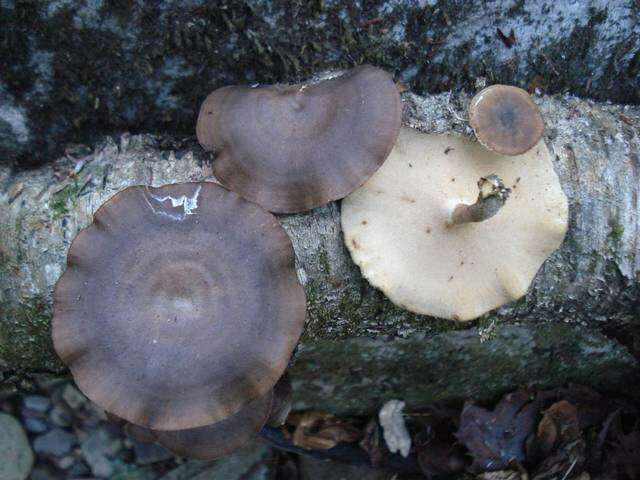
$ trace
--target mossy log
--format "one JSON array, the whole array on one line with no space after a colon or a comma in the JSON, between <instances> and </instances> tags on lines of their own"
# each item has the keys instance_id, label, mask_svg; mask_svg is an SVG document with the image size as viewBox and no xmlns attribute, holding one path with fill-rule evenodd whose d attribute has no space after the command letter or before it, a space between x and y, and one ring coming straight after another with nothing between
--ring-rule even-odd
<instances>
[{"instance_id":1,"label":"mossy log","mask_svg":"<svg viewBox=\"0 0 640 480\"><path fill-rule=\"evenodd\" d=\"M292 368L298 408L320 407L352 413L371 409L388 396L407 398L410 407L426 401L488 398L526 382L547 386L576 381L632 392L629 381L638 375L637 351L640 344L640 229L639 222L640 200L640 108L595 103L570 97L537 97L547 126L545 138L570 206L570 227L562 247L545 262L525 297L467 324L415 315L394 306L362 278L343 244L339 219L340 203L333 203L310 212L279 217L295 246L298 273L308 296L308 316L305 331ZM64 372L52 349L49 334L52 288L64 269L67 248L77 232L91 222L92 213L109 197L131 184L159 185L175 182L210 180L213 159L191 139L174 139L162 135L125 135L106 139L81 154L71 154L37 170L20 171L0 166L0 370L6 378L23 379L34 372ZM442 94L424 98L405 93L403 123L425 131L472 137L463 112L470 98Z\"/></svg>"}]
</instances>

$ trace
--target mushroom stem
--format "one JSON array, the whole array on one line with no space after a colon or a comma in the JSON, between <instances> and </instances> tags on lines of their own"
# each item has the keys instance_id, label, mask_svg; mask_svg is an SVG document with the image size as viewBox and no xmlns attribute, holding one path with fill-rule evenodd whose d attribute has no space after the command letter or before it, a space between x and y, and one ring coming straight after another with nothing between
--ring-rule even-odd
<instances>
[{"instance_id":1,"label":"mushroom stem","mask_svg":"<svg viewBox=\"0 0 640 480\"><path fill-rule=\"evenodd\" d=\"M470 205L461 203L455 206L450 219L446 224L450 227L456 225L472 222L480 222L492 217L500 210L506 201L512 189L505 187L503 181L496 174L492 174L485 177L481 177L478 182L479 192L476 203Z\"/></svg>"}]
</instances>

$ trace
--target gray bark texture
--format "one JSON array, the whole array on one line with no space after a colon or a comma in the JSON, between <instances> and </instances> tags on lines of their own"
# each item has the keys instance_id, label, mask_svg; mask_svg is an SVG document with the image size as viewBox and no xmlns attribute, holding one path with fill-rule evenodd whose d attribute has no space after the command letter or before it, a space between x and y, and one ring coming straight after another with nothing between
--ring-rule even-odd
<instances>
[{"instance_id":1,"label":"gray bark texture","mask_svg":"<svg viewBox=\"0 0 640 480\"><path fill-rule=\"evenodd\" d=\"M381 0L344 2L337 0L197 0L119 1L97 0L52 0L47 2L0 0L0 157L26 165L47 161L62 152L66 142L85 142L99 134L124 131L189 133L193 130L195 108L212 89L228 84L295 83L323 71L370 63L386 68L416 93L473 90L477 76L487 77L491 83L507 83L551 93L569 92L584 97L626 103L640 102L640 4L635 0L419 0L415 1Z\"/></svg>"},{"instance_id":2,"label":"gray bark texture","mask_svg":"<svg viewBox=\"0 0 640 480\"><path fill-rule=\"evenodd\" d=\"M292 365L297 408L322 408L351 413L369 411L386 398L405 398L410 409L423 402L491 397L525 383L547 386L575 381L632 393L638 388L639 365L633 354L640 352L640 228L639 224L640 198L640 107L600 104L567 96L535 97L548 127L544 135L570 206L569 230L563 245L543 264L526 297L466 324L416 315L396 307L362 278L342 242L339 202L305 213L278 217L292 239L297 259L297 270L308 297L308 315L305 331ZM66 251L77 232L91 222L92 213L108 198L128 185L143 184L157 186L174 182L211 180L212 159L192 140L150 135L123 135L116 138L109 137L75 157L70 154L49 165L28 171L0 165L0 370L7 378L24 379L34 372L64 372L52 350L49 335L52 287L64 269ZM403 123L426 132L473 136L464 116L470 97L446 93L425 97L404 93Z\"/></svg>"}]
</instances>

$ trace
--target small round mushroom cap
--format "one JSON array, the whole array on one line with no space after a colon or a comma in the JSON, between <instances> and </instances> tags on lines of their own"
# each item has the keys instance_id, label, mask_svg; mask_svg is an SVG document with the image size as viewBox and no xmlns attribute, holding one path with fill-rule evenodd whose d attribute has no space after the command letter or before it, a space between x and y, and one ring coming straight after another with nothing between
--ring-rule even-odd
<instances>
[{"instance_id":1,"label":"small round mushroom cap","mask_svg":"<svg viewBox=\"0 0 640 480\"><path fill-rule=\"evenodd\" d=\"M548 150L542 141L526 154L514 157L505 157L486 150L478 144L458 137L424 134L405 127L401 132L396 146L383 166L366 184L342 202L342 224L346 243L354 261L371 284L383 291L394 303L413 312L457 320L470 320L524 295L542 263L562 242L567 228L568 206ZM450 225L452 214L458 206L476 202L479 196L478 180L492 178L492 174L499 176L512 191L501 209L483 221Z\"/></svg>"},{"instance_id":2,"label":"small round mushroom cap","mask_svg":"<svg viewBox=\"0 0 640 480\"><path fill-rule=\"evenodd\" d=\"M238 412L223 420L214 424L193 429L173 431L155 431L156 440L163 446L178 455L203 460L212 460L227 455L240 448L250 441L264 425L269 415L273 400L273 390L270 390L267 394L251 402Z\"/></svg>"},{"instance_id":3,"label":"small round mushroom cap","mask_svg":"<svg viewBox=\"0 0 640 480\"><path fill-rule=\"evenodd\" d=\"M544 130L544 123L540 111L526 91L516 87L504 85L493 85L482 90L472 99L469 109L469 121L480 143L489 149L503 155L520 155L531 149L539 142Z\"/></svg>"},{"instance_id":4,"label":"small round mushroom cap","mask_svg":"<svg viewBox=\"0 0 640 480\"><path fill-rule=\"evenodd\" d=\"M377 170L387 157L397 137L401 120L401 101L391 76L382 70L371 66L353 68L342 76L310 85L245 87L237 86L223 87L210 94L202 104L197 123L197 138L204 149L220 151L213 168L215 176L227 187L272 212L287 213L307 210L344 197L357 188Z\"/></svg>"},{"instance_id":5,"label":"small round mushroom cap","mask_svg":"<svg viewBox=\"0 0 640 480\"><path fill-rule=\"evenodd\" d=\"M69 367L80 390L102 408L131 423L157 430L176 430L206 426L226 418L271 389L283 373L302 330L305 316L305 295L295 272L293 247L287 235L273 215L214 183L186 183L154 188L138 186L125 189L106 202L94 215L94 222L75 237L67 256L67 269L58 282L54 293L53 342L58 355Z\"/></svg>"},{"instance_id":6,"label":"small round mushroom cap","mask_svg":"<svg viewBox=\"0 0 640 480\"><path fill-rule=\"evenodd\" d=\"M272 427L279 427L284 424L291 411L292 405L292 397L293 391L291 381L288 373L286 371L285 373L276 384L273 389L274 393L274 398L273 403L267 424Z\"/></svg>"}]
</instances>

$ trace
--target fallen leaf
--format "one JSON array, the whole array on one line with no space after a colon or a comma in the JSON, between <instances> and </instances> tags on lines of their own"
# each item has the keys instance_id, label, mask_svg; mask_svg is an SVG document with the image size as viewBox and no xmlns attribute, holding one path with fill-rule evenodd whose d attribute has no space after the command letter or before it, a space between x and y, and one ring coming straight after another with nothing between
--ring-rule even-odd
<instances>
[{"instance_id":1,"label":"fallen leaf","mask_svg":"<svg viewBox=\"0 0 640 480\"><path fill-rule=\"evenodd\" d=\"M383 436L389 450L393 453L399 452L405 459L409 455L411 448L411 438L405 424L402 412L406 403L399 400L389 400L381 408L378 415L380 423L383 429Z\"/></svg>"},{"instance_id":2,"label":"fallen leaf","mask_svg":"<svg viewBox=\"0 0 640 480\"><path fill-rule=\"evenodd\" d=\"M386 456L386 451L381 444L380 431L380 427L376 419L371 419L365 428L364 436L360 442L360 447L368 453L370 460L372 466L376 467L382 464Z\"/></svg>"},{"instance_id":3,"label":"fallen leaf","mask_svg":"<svg viewBox=\"0 0 640 480\"><path fill-rule=\"evenodd\" d=\"M338 419L333 415L325 412L311 411L300 414L291 414L287 420L287 423L295 427L293 435L293 442L296 446L307 449L319 449L323 450L332 448L341 442L354 442L360 440L363 432L346 422Z\"/></svg>"},{"instance_id":4,"label":"fallen leaf","mask_svg":"<svg viewBox=\"0 0 640 480\"><path fill-rule=\"evenodd\" d=\"M536 441L538 446L533 449L538 451L538 458L543 458L535 472L534 479L566 478L570 478L581 473L585 462L585 444L579 422L577 409L565 399L553 404L546 410L538 428Z\"/></svg>"},{"instance_id":5,"label":"fallen leaf","mask_svg":"<svg viewBox=\"0 0 640 480\"><path fill-rule=\"evenodd\" d=\"M532 401L531 392L521 390L504 396L492 412L468 402L464 405L460 420L460 426L455 435L460 442L467 447L473 457L472 470L479 471L501 470L508 467L514 462L523 462L525 458L524 444L526 439L534 432L536 417L541 404L538 400Z\"/></svg>"},{"instance_id":6,"label":"fallen leaf","mask_svg":"<svg viewBox=\"0 0 640 480\"><path fill-rule=\"evenodd\" d=\"M576 384L570 384L568 388L560 390L558 398L566 400L574 406L577 411L580 428L584 429L588 427L602 424L607 418L611 412L618 408L618 404L602 395L589 387Z\"/></svg>"}]
</instances>

